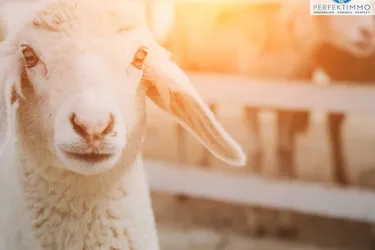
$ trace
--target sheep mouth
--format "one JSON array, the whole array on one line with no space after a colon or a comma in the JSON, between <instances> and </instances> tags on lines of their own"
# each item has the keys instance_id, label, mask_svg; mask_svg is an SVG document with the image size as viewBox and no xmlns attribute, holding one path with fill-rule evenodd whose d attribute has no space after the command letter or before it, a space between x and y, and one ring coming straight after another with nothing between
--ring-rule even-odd
<instances>
[{"instance_id":1,"label":"sheep mouth","mask_svg":"<svg viewBox=\"0 0 375 250\"><path fill-rule=\"evenodd\" d=\"M87 153L77 153L64 151L64 152L68 158L78 160L83 161L94 164L97 163L99 163L105 161L109 159L113 156L113 154L103 153L93 153L95 152Z\"/></svg>"}]
</instances>

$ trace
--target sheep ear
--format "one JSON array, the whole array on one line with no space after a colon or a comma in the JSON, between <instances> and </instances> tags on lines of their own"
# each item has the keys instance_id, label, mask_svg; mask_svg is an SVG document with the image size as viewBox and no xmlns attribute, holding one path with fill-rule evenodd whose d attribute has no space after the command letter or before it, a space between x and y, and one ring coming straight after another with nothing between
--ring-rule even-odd
<instances>
[{"instance_id":1,"label":"sheep ear","mask_svg":"<svg viewBox=\"0 0 375 250\"><path fill-rule=\"evenodd\" d=\"M156 52L151 50L146 60L143 81L146 87L148 97L159 107L171 115L189 132L194 136L215 156L223 161L235 166L243 166L246 161L245 153L224 129L206 104L201 99L191 84L187 76L175 63L170 60L169 53L159 47Z\"/></svg>"},{"instance_id":2,"label":"sheep ear","mask_svg":"<svg viewBox=\"0 0 375 250\"><path fill-rule=\"evenodd\" d=\"M0 47L0 155L2 155L5 147L8 143L10 139L12 128L12 114L11 116L12 104L18 99L18 94L17 87L19 87L20 81L20 66L17 61L15 53L11 55L4 53L7 48L4 41Z\"/></svg>"}]
</instances>

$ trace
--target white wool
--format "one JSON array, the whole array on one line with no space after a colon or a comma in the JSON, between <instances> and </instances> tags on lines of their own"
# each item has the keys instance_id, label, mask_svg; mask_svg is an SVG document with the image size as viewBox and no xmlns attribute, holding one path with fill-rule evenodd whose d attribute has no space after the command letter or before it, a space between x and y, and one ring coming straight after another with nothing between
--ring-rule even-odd
<instances>
[{"instance_id":1,"label":"white wool","mask_svg":"<svg viewBox=\"0 0 375 250\"><path fill-rule=\"evenodd\" d=\"M8 0L4 0L0 2L0 17L2 29L2 36L6 36L10 31L14 32L22 27L28 16L32 13L32 9L36 7L35 3L40 0L13 0L15 1Z\"/></svg>"},{"instance_id":2,"label":"white wool","mask_svg":"<svg viewBox=\"0 0 375 250\"><path fill-rule=\"evenodd\" d=\"M31 217L24 201L24 193L20 190L22 181L19 176L19 156L14 144L10 144L1 160L0 177L1 185L0 194L5 204L0 205L0 234L1 250L14 249L14 250L29 249L39 250L38 244L34 234L35 232L31 225L42 222L45 217L52 219L46 227L43 233L53 241L46 249L82 249L82 244L86 228L82 228L84 222L91 219L89 211L80 211L80 207L75 207L77 214L81 213L82 217L63 216L62 211L71 209L69 200L63 200L63 195L67 190L57 188L55 196L48 196L48 200L43 200L41 195L40 203L33 205L45 207L44 216L38 221L31 221ZM122 178L123 186L108 193L102 203L111 203L110 209L94 214L92 220L91 241L93 245L91 249L158 249L158 244L148 191L147 182L140 157L131 169L133 170ZM62 232L58 238L47 235L63 223L69 225L69 231L71 232L70 241L65 241L66 237ZM34 191L39 190L43 193L43 185L48 185L47 180L34 179ZM52 208L55 202L61 202L61 211L48 211L48 203ZM106 229L109 224L112 229L110 232ZM97 242L101 242L101 247L95 246ZM147 230L152 234L143 234ZM127 228L126 233L121 228ZM127 194L125 198L124 191ZM53 197L57 199L52 201Z\"/></svg>"}]
</instances>

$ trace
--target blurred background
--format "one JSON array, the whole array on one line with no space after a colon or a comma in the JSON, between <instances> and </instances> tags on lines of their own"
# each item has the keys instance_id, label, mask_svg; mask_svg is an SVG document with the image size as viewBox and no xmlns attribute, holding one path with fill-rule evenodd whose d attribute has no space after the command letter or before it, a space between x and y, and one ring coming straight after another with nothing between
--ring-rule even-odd
<instances>
[{"instance_id":1,"label":"blurred background","mask_svg":"<svg viewBox=\"0 0 375 250\"><path fill-rule=\"evenodd\" d=\"M375 43L375 18L371 16L310 16L308 0L284 1L193 1L143 0L150 27L161 44L171 52L172 59L188 73L192 83L230 134L240 143L247 153L248 161L244 168L232 167L222 162L206 151L200 143L173 120L150 102L149 106L147 137L143 151L152 190L152 196L161 242L161 249L221 249L263 249L335 249L360 250L375 249L375 142L375 88L375 52L371 51Z\"/></svg>"}]
</instances>

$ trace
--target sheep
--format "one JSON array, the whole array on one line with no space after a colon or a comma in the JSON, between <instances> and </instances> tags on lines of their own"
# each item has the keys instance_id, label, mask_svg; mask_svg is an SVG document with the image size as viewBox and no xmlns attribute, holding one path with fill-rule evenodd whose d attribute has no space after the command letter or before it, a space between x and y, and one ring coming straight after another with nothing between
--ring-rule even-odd
<instances>
[{"instance_id":1,"label":"sheep","mask_svg":"<svg viewBox=\"0 0 375 250\"><path fill-rule=\"evenodd\" d=\"M218 7L215 13L210 16L206 11L192 20L187 18L189 23L178 23L178 37L185 36L180 46L176 45L177 41L170 42L178 50L183 50L176 57L181 59L186 68L194 70L213 71L242 74L257 77L297 80L310 80L315 70L318 66L314 58L315 51L324 43L332 44L360 57L365 56L373 51L373 44L366 48L361 48L355 43L367 42L371 43L373 39L371 35L374 28L374 19L370 16L309 16L309 3L305 1L301 3L271 4L252 4L248 8L240 5L231 9ZM295 140L296 133L306 131L309 114L305 112L295 112L277 110L277 140L276 147L277 162L279 173L289 178L296 178L294 162ZM254 143L257 148L252 162L254 172L261 172L263 149L258 118L258 108L245 107L244 114L246 121L256 140ZM183 131L178 128L179 152L181 161L185 158L183 149L184 141ZM209 165L207 152L205 151L199 164ZM345 183L345 179L335 173L334 178L337 183ZM212 38L201 41L201 33L209 34ZM332 153L337 151L337 143L332 142ZM181 14L193 12L184 6ZM230 34L222 27L226 25L232 29ZM210 104L211 109L217 112L216 104ZM216 24L213 20L214 15L218 16ZM335 171L341 168L335 163ZM333 141L336 136L330 135ZM362 35L369 32L370 36ZM239 33L235 33L235 29L239 30ZM199 22L199 27L194 23ZM187 34L179 34L183 31ZM216 52L219 56L214 56Z\"/></svg>"},{"instance_id":2,"label":"sheep","mask_svg":"<svg viewBox=\"0 0 375 250\"><path fill-rule=\"evenodd\" d=\"M143 13L133 1L111 0L53 0L37 2L18 29L9 31L0 45L0 147L2 154L10 144L12 127L12 105L16 105L15 117L16 155L14 164L1 165L1 193L5 199L0 208L0 241L4 250L41 249L67 249L71 250L94 249L159 249L147 180L142 164L141 150L146 122L146 97L177 120L218 158L234 166L244 166L246 159L244 152L224 129L192 86L187 75L171 60L169 52L158 44L147 27Z\"/></svg>"},{"instance_id":3,"label":"sheep","mask_svg":"<svg viewBox=\"0 0 375 250\"><path fill-rule=\"evenodd\" d=\"M353 16L349 17L335 16L310 16L308 10L308 1L300 3L274 4L252 4L250 8L239 5L237 10L234 6L232 9L210 6L205 8L200 4L201 15L183 19L183 13L194 13L192 5L186 6L179 6L177 15L180 21L176 27L176 40L171 39L170 44L177 51L172 51L186 69L208 71L216 71L279 79L302 80L311 80L314 70L319 66L315 60L315 54L321 43L327 43L336 45L349 53L362 57L373 52L373 40L371 36L363 36L363 32L371 34L375 23L372 16ZM294 112L277 110L277 162L279 171L290 178L295 178L294 155L294 147L296 132L307 130L308 112ZM258 109L246 107L244 114L250 129L256 138L255 144L257 148L254 159L249 162L254 164L254 172L260 172L263 151L258 118ZM180 159L183 159L183 131L178 129ZM289 218L283 218L286 227L282 227L280 233L284 234L291 230ZM208 156L205 152L198 164L209 165ZM334 174L334 178L339 184L344 181L339 174ZM355 43L368 42L368 48L361 48ZM228 25L232 20L235 25L229 26L232 30L223 29L223 24ZM338 144L333 143L332 148L335 153ZM201 39L203 33L211 39ZM211 104L212 110L217 110L215 105ZM239 33L235 33L234 27L239 29Z\"/></svg>"}]
</instances>

